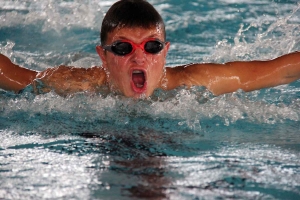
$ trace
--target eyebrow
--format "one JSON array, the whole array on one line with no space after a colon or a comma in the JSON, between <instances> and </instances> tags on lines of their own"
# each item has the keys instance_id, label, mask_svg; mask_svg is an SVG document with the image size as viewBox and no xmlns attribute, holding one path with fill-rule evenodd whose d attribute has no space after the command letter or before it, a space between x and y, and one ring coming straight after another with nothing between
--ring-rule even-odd
<instances>
[{"instance_id":1,"label":"eyebrow","mask_svg":"<svg viewBox=\"0 0 300 200\"><path fill-rule=\"evenodd\" d=\"M144 39L151 38L158 38L158 35L157 34L153 34L149 36ZM130 40L130 39L124 36L120 36L119 39L122 40Z\"/></svg>"}]
</instances>

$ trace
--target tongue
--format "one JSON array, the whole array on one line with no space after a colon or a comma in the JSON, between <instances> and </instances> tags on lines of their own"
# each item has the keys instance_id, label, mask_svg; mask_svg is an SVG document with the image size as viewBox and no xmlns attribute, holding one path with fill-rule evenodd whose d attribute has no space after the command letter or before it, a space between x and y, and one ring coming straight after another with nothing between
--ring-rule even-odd
<instances>
[{"instance_id":1,"label":"tongue","mask_svg":"<svg viewBox=\"0 0 300 200\"><path fill-rule=\"evenodd\" d=\"M145 79L144 74L142 73L135 73L133 74L132 75L132 79L133 81L137 88L138 87L142 87L144 85Z\"/></svg>"}]
</instances>

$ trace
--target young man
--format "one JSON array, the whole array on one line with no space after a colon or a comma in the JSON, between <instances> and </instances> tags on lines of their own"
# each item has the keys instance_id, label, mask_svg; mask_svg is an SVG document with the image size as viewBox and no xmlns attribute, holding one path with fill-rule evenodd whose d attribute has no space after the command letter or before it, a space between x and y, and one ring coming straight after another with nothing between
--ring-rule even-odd
<instances>
[{"instance_id":1,"label":"young man","mask_svg":"<svg viewBox=\"0 0 300 200\"><path fill-rule=\"evenodd\" d=\"M11 62L7 57L0 55L0 88L17 92L32 83L38 94L38 88L45 92L52 90L61 95L66 95L82 91L98 92L103 85L108 85L111 91L118 92L128 97L136 98L147 97L151 95L156 88L161 88L167 90L173 89L180 86L204 86L216 95L233 92L239 89L247 91L289 83L300 78L300 53L298 52L285 55L274 60L268 61L233 62L222 64L193 64L170 68L165 68L166 58L170 43L166 41L165 27L162 18L153 7L147 2L143 0L122 0L117 2L110 8L105 17L102 24L101 35L101 46L97 46L96 49L102 61L102 67L95 67L87 69L62 66L54 68L50 68L42 72L38 72L19 67ZM40 82L44 86L41 88Z\"/></svg>"}]
</instances>

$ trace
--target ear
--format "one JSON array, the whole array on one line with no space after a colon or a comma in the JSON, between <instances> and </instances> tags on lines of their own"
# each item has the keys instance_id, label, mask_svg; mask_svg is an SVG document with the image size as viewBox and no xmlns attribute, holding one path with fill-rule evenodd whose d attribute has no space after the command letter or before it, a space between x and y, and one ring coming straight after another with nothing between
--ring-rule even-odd
<instances>
[{"instance_id":1,"label":"ear","mask_svg":"<svg viewBox=\"0 0 300 200\"><path fill-rule=\"evenodd\" d=\"M170 42L166 42L164 50L164 54L166 54L164 56L166 57L170 47Z\"/></svg>"},{"instance_id":2,"label":"ear","mask_svg":"<svg viewBox=\"0 0 300 200\"><path fill-rule=\"evenodd\" d=\"M170 42L166 42L166 47L168 52L170 46Z\"/></svg>"},{"instance_id":3,"label":"ear","mask_svg":"<svg viewBox=\"0 0 300 200\"><path fill-rule=\"evenodd\" d=\"M106 54L105 50L100 46L96 46L96 50L99 56L102 61L102 67L106 68L107 65Z\"/></svg>"}]
</instances>

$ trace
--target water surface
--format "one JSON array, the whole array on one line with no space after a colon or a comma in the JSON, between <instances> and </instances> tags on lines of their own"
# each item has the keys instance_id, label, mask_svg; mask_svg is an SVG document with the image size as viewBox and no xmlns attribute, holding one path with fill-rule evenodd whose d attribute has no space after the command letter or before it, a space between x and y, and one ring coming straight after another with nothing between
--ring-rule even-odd
<instances>
[{"instance_id":1,"label":"water surface","mask_svg":"<svg viewBox=\"0 0 300 200\"><path fill-rule=\"evenodd\" d=\"M21 95L0 90L0 198L7 199L212 199L300 199L300 81L290 84L246 93L242 91L215 97L204 88L196 87L189 90L182 88L168 92L156 91L155 95L146 100L133 100L121 96L83 93L64 98L52 93L33 95L28 87ZM207 1L151 0L163 17L167 27L167 40L172 43L167 60L167 66L173 66L196 62L215 62L219 63L236 60L262 60L271 59L300 49L300 8L296 1L237 1L231 0ZM99 42L99 31L102 18L109 7L114 1L55 1L51 0L37 1L12 1L0 0L0 51L22 66L37 70L41 70L62 64L83 67L102 65L95 51L95 47Z\"/></svg>"}]
</instances>

